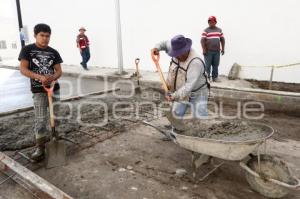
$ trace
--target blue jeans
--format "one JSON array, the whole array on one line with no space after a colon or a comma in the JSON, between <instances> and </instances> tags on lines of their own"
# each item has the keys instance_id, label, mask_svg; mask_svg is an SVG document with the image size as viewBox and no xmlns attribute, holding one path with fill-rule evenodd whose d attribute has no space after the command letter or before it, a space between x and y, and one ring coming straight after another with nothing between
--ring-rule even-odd
<instances>
[{"instance_id":1,"label":"blue jeans","mask_svg":"<svg viewBox=\"0 0 300 199\"><path fill-rule=\"evenodd\" d=\"M173 113L175 117L183 118L186 112L188 107L190 106L192 113L192 117L195 118L203 119L208 117L207 104L208 99L208 95L207 92L204 92L199 95L190 97L189 102L175 102L173 103L172 112Z\"/></svg>"},{"instance_id":2,"label":"blue jeans","mask_svg":"<svg viewBox=\"0 0 300 199\"><path fill-rule=\"evenodd\" d=\"M90 57L90 52L89 47L82 49L81 55L82 57L82 62L81 63L84 68L87 68L87 62L89 61Z\"/></svg>"},{"instance_id":3,"label":"blue jeans","mask_svg":"<svg viewBox=\"0 0 300 199\"><path fill-rule=\"evenodd\" d=\"M220 60L220 51L208 51L208 52L204 57L205 59L206 71L209 77L213 76L211 77L214 79L216 79L218 76L218 68ZM212 69L212 76L211 73L211 67Z\"/></svg>"}]
</instances>

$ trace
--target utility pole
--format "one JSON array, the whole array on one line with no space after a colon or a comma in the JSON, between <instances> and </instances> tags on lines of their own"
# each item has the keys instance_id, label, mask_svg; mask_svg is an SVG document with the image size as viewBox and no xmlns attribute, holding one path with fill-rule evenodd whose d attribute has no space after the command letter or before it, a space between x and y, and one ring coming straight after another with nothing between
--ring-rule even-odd
<instances>
[{"instance_id":1,"label":"utility pole","mask_svg":"<svg viewBox=\"0 0 300 199\"><path fill-rule=\"evenodd\" d=\"M122 38L121 27L120 10L120 4L119 0L115 0L115 4L116 20L116 26L117 44L118 58L118 62L119 74L122 75L123 73L123 60L122 43Z\"/></svg>"},{"instance_id":2,"label":"utility pole","mask_svg":"<svg viewBox=\"0 0 300 199\"><path fill-rule=\"evenodd\" d=\"M24 33L22 31L23 28L22 17L21 13L20 0L16 0L17 13L18 17L19 31L21 46L24 47L25 45Z\"/></svg>"}]
</instances>

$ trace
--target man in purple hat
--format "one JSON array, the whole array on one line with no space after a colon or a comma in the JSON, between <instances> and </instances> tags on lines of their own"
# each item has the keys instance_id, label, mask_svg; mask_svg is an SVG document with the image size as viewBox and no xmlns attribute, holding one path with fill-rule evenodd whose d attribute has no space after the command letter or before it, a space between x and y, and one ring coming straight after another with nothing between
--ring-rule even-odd
<instances>
[{"instance_id":1,"label":"man in purple hat","mask_svg":"<svg viewBox=\"0 0 300 199\"><path fill-rule=\"evenodd\" d=\"M177 35L170 40L172 41L163 41L158 44L152 49L152 53L158 55L160 51L164 51L172 58L167 79L167 84L171 93L166 95L167 101L174 101L172 109L173 116L183 118L189 105L192 111L193 117L200 118L207 117L207 104L209 89L209 85L206 74L205 69L205 65L200 57L192 47L192 40L181 35Z\"/></svg>"}]
</instances>

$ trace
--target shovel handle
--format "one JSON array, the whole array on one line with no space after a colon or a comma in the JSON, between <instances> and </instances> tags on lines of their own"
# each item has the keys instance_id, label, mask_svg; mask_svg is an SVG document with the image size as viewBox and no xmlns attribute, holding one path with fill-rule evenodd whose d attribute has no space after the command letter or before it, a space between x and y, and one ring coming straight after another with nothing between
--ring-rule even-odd
<instances>
[{"instance_id":1,"label":"shovel handle","mask_svg":"<svg viewBox=\"0 0 300 199\"><path fill-rule=\"evenodd\" d=\"M54 89L55 81L54 81L48 86L50 87L48 87L44 85L43 86L44 90L49 94L50 92L52 96L52 94Z\"/></svg>"},{"instance_id":2,"label":"shovel handle","mask_svg":"<svg viewBox=\"0 0 300 199\"><path fill-rule=\"evenodd\" d=\"M139 65L138 65L140 61L140 59L138 58L135 59L136 69L136 77L138 85L139 85L139 75L140 77L139 70Z\"/></svg>"},{"instance_id":3,"label":"shovel handle","mask_svg":"<svg viewBox=\"0 0 300 199\"><path fill-rule=\"evenodd\" d=\"M152 51L151 54L152 59L155 64L160 77L160 80L163 86L165 93L169 93L169 90L167 85L163 74L161 70L161 68L159 64L160 55L158 54L159 55L155 55Z\"/></svg>"},{"instance_id":4,"label":"shovel handle","mask_svg":"<svg viewBox=\"0 0 300 199\"><path fill-rule=\"evenodd\" d=\"M155 63L158 63L160 59L160 54L155 55L152 51L151 55L152 59Z\"/></svg>"},{"instance_id":5,"label":"shovel handle","mask_svg":"<svg viewBox=\"0 0 300 199\"><path fill-rule=\"evenodd\" d=\"M54 131L55 131L54 128L55 130L54 114L53 105L53 101L52 97L54 88L55 82L52 82L50 86L50 87L45 86L43 85L44 88L47 93L49 106L50 118L50 125L53 130Z\"/></svg>"},{"instance_id":6,"label":"shovel handle","mask_svg":"<svg viewBox=\"0 0 300 199\"><path fill-rule=\"evenodd\" d=\"M140 61L140 59L138 58L135 59L135 64L138 65Z\"/></svg>"}]
</instances>

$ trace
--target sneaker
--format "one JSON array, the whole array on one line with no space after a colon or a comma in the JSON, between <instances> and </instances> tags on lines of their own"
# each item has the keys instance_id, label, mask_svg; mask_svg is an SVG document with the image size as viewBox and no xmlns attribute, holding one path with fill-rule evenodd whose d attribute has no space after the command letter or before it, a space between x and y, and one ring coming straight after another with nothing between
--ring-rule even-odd
<instances>
[{"instance_id":1,"label":"sneaker","mask_svg":"<svg viewBox=\"0 0 300 199\"><path fill-rule=\"evenodd\" d=\"M164 128L170 130L172 129L172 126L170 125L164 125Z\"/></svg>"},{"instance_id":2,"label":"sneaker","mask_svg":"<svg viewBox=\"0 0 300 199\"><path fill-rule=\"evenodd\" d=\"M85 69L83 70L87 70L87 65L82 62L79 64Z\"/></svg>"},{"instance_id":3,"label":"sneaker","mask_svg":"<svg viewBox=\"0 0 300 199\"><path fill-rule=\"evenodd\" d=\"M164 137L162 138L161 139L161 140L166 142L171 141L173 140L169 137Z\"/></svg>"},{"instance_id":4,"label":"sneaker","mask_svg":"<svg viewBox=\"0 0 300 199\"><path fill-rule=\"evenodd\" d=\"M37 146L37 147L33 153L31 155L31 159L37 162L38 162L44 159L45 157L45 146Z\"/></svg>"}]
</instances>

